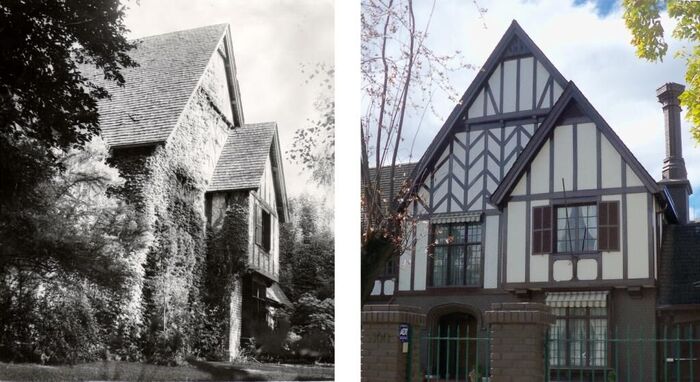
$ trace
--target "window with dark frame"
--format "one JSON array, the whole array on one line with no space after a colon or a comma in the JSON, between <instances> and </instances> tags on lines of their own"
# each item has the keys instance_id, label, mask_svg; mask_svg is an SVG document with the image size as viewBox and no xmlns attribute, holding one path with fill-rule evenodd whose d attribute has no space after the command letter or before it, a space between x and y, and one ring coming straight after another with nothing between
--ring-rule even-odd
<instances>
[{"instance_id":1,"label":"window with dark frame","mask_svg":"<svg viewBox=\"0 0 700 382\"><path fill-rule=\"evenodd\" d=\"M575 253L601 251L616 251L620 249L619 201L606 201L595 204L585 204L561 206L548 206L532 207L532 254L559 253Z\"/></svg>"},{"instance_id":2,"label":"window with dark frame","mask_svg":"<svg viewBox=\"0 0 700 382\"><path fill-rule=\"evenodd\" d=\"M481 271L482 255L481 246L482 228L480 223L453 223L449 224L433 224L433 249L431 279L431 286L435 287L452 286L481 286Z\"/></svg>"},{"instance_id":3,"label":"window with dark frame","mask_svg":"<svg viewBox=\"0 0 700 382\"><path fill-rule=\"evenodd\" d=\"M255 211L255 242L260 248L269 253L271 248L272 234L271 236L272 227L271 218L271 214L260 206L256 206Z\"/></svg>"},{"instance_id":4,"label":"window with dark frame","mask_svg":"<svg viewBox=\"0 0 700 382\"><path fill-rule=\"evenodd\" d=\"M608 312L606 307L554 307L551 312L556 316L556 322L551 331L549 347L550 351L550 363L551 367L574 368L584 368L606 367L608 362L608 349L607 345L608 333Z\"/></svg>"}]
</instances>

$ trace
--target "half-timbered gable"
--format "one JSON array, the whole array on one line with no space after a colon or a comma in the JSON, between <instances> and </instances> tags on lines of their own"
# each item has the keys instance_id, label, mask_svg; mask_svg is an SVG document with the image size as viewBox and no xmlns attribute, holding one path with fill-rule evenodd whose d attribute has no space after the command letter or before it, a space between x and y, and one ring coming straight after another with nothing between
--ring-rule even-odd
<instances>
[{"instance_id":1,"label":"half-timbered gable","mask_svg":"<svg viewBox=\"0 0 700 382\"><path fill-rule=\"evenodd\" d=\"M522 154L492 196L491 201L503 209L505 245L502 250L503 288L510 289L544 286L552 287L653 285L660 232L668 201L665 188L657 184L573 83L570 83Z\"/></svg>"}]
</instances>

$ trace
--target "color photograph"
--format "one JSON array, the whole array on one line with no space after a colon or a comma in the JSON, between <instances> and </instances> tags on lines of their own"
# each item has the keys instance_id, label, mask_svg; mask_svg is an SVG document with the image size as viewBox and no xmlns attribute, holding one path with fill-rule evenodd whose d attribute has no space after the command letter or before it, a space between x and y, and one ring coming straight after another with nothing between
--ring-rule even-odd
<instances>
[{"instance_id":1,"label":"color photograph","mask_svg":"<svg viewBox=\"0 0 700 382\"><path fill-rule=\"evenodd\" d=\"M700 184L698 62L698 3L686 1L399 1L363 0L361 22L362 234L361 239L362 381L550 381L692 380L700 378L700 222L700 200L693 193Z\"/></svg>"}]
</instances>

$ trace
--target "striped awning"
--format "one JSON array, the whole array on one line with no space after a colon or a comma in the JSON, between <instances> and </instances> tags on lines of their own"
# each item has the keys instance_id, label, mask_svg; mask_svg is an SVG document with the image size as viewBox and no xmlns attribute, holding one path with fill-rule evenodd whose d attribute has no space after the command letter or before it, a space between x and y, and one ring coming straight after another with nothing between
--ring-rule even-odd
<instances>
[{"instance_id":1,"label":"striped awning","mask_svg":"<svg viewBox=\"0 0 700 382\"><path fill-rule=\"evenodd\" d=\"M545 302L547 306L554 307L606 307L608 291L580 291L576 292L557 292L547 293Z\"/></svg>"},{"instance_id":2,"label":"striped awning","mask_svg":"<svg viewBox=\"0 0 700 382\"><path fill-rule=\"evenodd\" d=\"M466 213L462 213L442 214L434 216L430 219L430 224L463 223L480 222L482 213L478 212L468 212Z\"/></svg>"}]
</instances>

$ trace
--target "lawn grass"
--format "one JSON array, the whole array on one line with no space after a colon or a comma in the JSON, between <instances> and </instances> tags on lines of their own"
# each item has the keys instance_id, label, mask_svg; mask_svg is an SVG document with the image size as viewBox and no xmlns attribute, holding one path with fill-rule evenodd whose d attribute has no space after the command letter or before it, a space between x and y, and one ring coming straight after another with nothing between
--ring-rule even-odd
<instances>
[{"instance_id":1,"label":"lawn grass","mask_svg":"<svg viewBox=\"0 0 700 382\"><path fill-rule=\"evenodd\" d=\"M333 379L333 368L287 365L207 362L191 361L191 364L177 367L162 366L132 362L104 361L67 366L46 366L34 364L16 364L0 363L0 381L75 381L98 380L142 381L279 381L304 380L328 380Z\"/></svg>"}]
</instances>

